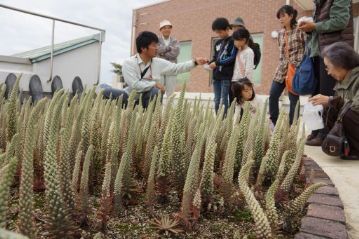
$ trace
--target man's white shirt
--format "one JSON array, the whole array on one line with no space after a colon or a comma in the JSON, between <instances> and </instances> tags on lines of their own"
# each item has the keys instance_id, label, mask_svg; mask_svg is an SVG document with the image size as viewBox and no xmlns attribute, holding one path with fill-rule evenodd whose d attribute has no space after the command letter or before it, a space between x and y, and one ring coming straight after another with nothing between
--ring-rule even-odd
<instances>
[{"instance_id":1,"label":"man's white shirt","mask_svg":"<svg viewBox=\"0 0 359 239\"><path fill-rule=\"evenodd\" d=\"M125 90L129 95L134 89L137 93L141 93L149 91L158 82L164 82L165 75L175 75L189 71L195 67L195 64L193 60L181 63L172 63L166 60L156 57L152 58L152 60L146 64L145 64L138 53L123 62L122 71L124 79L128 86ZM141 73L148 67L149 67L145 75L141 78Z\"/></svg>"}]
</instances>

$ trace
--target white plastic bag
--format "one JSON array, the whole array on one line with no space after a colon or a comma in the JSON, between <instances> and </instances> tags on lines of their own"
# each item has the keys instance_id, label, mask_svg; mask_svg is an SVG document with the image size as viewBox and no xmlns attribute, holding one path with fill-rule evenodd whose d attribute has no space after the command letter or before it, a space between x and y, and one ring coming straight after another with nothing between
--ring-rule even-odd
<instances>
[{"instance_id":1,"label":"white plastic bag","mask_svg":"<svg viewBox=\"0 0 359 239\"><path fill-rule=\"evenodd\" d=\"M305 124L307 129L312 130L316 130L324 128L324 125L322 116L323 110L323 106L321 105L317 105L315 106L311 103L306 103L304 106L303 114L303 118L304 124Z\"/></svg>"}]
</instances>

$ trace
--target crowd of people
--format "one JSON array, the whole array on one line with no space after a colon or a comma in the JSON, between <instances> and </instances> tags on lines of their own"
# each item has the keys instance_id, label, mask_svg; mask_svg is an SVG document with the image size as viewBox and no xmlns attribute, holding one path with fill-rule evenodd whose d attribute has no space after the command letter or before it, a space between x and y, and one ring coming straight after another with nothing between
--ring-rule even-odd
<instances>
[{"instance_id":1,"label":"crowd of people","mask_svg":"<svg viewBox=\"0 0 359 239\"><path fill-rule=\"evenodd\" d=\"M306 144L313 146L321 146L340 115L344 124L344 134L350 146L350 150L340 154L342 158L351 159L359 159L359 55L353 49L354 36L353 31L352 2L348 0L314 0L315 9L313 18L306 18L297 20L298 11L289 5L285 5L278 9L276 16L281 26L278 36L279 57L279 63L274 75L269 94L269 113L272 124L276 124L279 112L279 99L286 88L290 102L289 119L291 125L295 114L296 107L301 95L292 88L292 81L306 54L310 57L315 77L316 88L311 94L309 101L314 105L322 104L324 108L324 118L325 128L313 131L308 137ZM254 71L260 60L261 54L259 46L253 39L242 18L237 18L231 23L224 17L213 20L212 29L219 39L214 45L213 58L196 57L189 61L177 64L177 59L180 50L178 41L171 35L173 25L166 19L159 24L160 35L147 31L141 32L136 39L137 54L124 61L122 71L127 86L124 90L114 89L106 85L102 85L106 96L115 98L123 95L125 100L132 91L138 92L137 100L142 99L142 104L145 109L150 100L160 92L169 96L175 92L177 74L189 71L198 65L208 64L207 68L213 70L213 78L214 106L216 113L222 104L226 113L231 102L235 101L237 114L241 115L244 102L250 102L251 109L254 113L258 106L255 95L253 80Z\"/></svg>"}]
</instances>

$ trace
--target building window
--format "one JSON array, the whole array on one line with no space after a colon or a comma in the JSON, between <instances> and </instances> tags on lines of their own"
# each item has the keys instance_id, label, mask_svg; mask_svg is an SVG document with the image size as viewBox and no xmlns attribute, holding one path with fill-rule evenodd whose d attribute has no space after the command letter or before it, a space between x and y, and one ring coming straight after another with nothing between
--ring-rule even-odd
<instances>
[{"instance_id":1,"label":"building window","mask_svg":"<svg viewBox=\"0 0 359 239\"><path fill-rule=\"evenodd\" d=\"M192 59L192 42L190 41L182 41L184 42L180 42L180 53L177 59L177 60L179 63L188 61ZM182 84L186 82L190 79L190 72L185 72L187 73L184 73L177 75L177 82L180 84Z\"/></svg>"},{"instance_id":2,"label":"building window","mask_svg":"<svg viewBox=\"0 0 359 239\"><path fill-rule=\"evenodd\" d=\"M354 49L357 50L355 51L359 53L359 17L355 17L354 20L354 39L355 37L354 42Z\"/></svg>"}]
</instances>

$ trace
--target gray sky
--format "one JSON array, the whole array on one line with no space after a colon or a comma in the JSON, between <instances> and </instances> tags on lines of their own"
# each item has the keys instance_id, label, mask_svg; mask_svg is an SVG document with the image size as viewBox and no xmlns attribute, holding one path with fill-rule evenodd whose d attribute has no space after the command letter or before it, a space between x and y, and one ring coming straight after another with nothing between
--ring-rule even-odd
<instances>
[{"instance_id":1,"label":"gray sky","mask_svg":"<svg viewBox=\"0 0 359 239\"><path fill-rule=\"evenodd\" d=\"M111 82L113 77L112 68L109 62L115 62L120 63L130 55L132 13L132 9L158 2L159 0L87 0L0 0L0 3L11 6L44 14L104 29L106 30L106 39L103 45L102 52L102 58L101 81ZM51 44L51 28L52 24L50 20L32 16L0 8L0 28L1 32L0 41L0 55L9 55L45 46ZM57 43L88 35L98 33L95 31L89 30L62 23L56 23L55 39L55 43Z\"/></svg>"}]
</instances>

